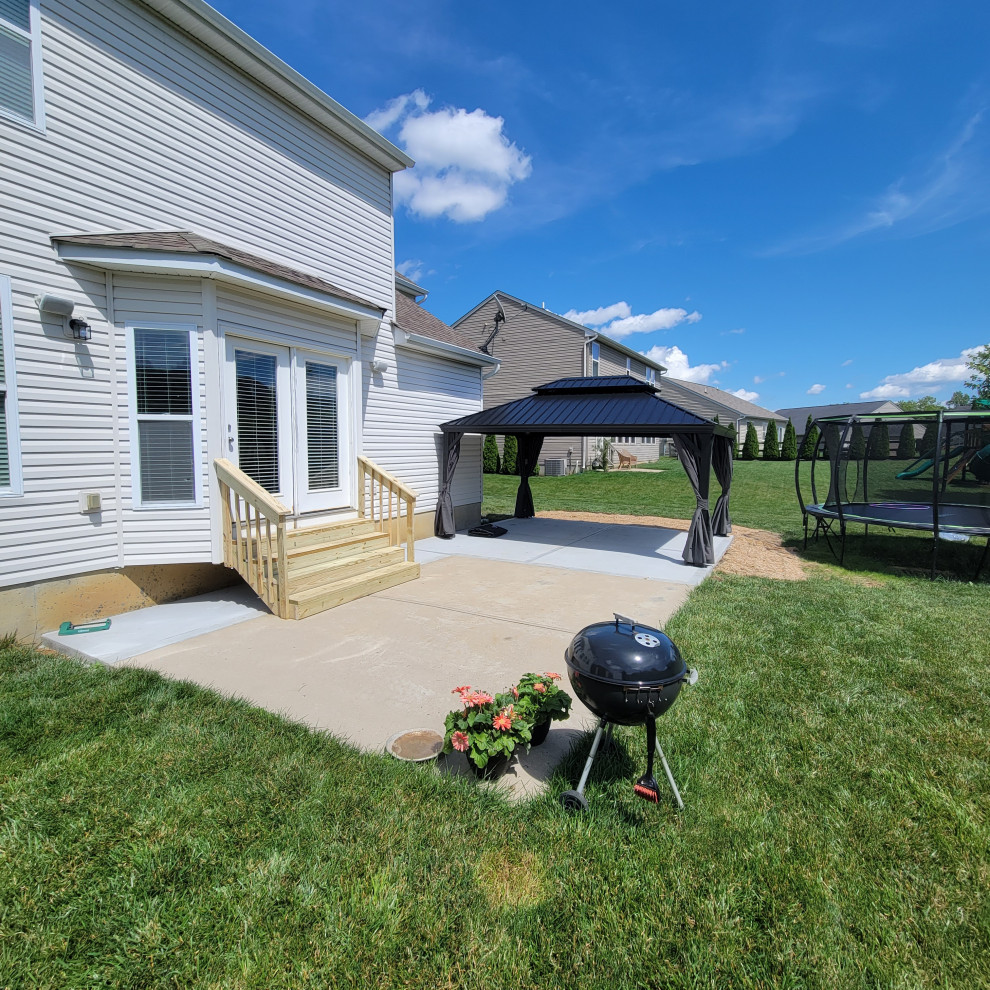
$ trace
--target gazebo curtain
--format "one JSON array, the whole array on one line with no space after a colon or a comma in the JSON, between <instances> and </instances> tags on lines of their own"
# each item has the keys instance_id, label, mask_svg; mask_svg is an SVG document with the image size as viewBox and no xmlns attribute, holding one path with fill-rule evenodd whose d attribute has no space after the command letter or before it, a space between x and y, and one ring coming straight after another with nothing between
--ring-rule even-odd
<instances>
[{"instance_id":1,"label":"gazebo curtain","mask_svg":"<svg viewBox=\"0 0 990 990\"><path fill-rule=\"evenodd\" d=\"M449 432L443 435L443 443L440 486L435 516L435 535L444 538L453 538L455 534L455 526L454 513L450 491L454 472L459 458L462 433Z\"/></svg>"},{"instance_id":2,"label":"gazebo curtain","mask_svg":"<svg viewBox=\"0 0 990 990\"><path fill-rule=\"evenodd\" d=\"M712 518L713 534L719 536L727 536L731 534L732 529L729 511L729 496L733 472L733 444L731 439L726 437L715 437L713 448L713 468L722 491L716 503Z\"/></svg>"},{"instance_id":3,"label":"gazebo curtain","mask_svg":"<svg viewBox=\"0 0 990 990\"><path fill-rule=\"evenodd\" d=\"M520 478L520 483L518 487L514 514L516 518L531 518L536 515L530 486L529 479L536 467L544 439L543 435L535 434L523 434L518 436L517 463L517 468Z\"/></svg>"},{"instance_id":4,"label":"gazebo curtain","mask_svg":"<svg viewBox=\"0 0 990 990\"><path fill-rule=\"evenodd\" d=\"M696 566L705 566L715 563L712 524L708 502L713 443L714 437L710 434L679 434L676 439L676 448L679 459L684 468L696 497L696 509L693 515L682 557L686 563Z\"/></svg>"}]
</instances>

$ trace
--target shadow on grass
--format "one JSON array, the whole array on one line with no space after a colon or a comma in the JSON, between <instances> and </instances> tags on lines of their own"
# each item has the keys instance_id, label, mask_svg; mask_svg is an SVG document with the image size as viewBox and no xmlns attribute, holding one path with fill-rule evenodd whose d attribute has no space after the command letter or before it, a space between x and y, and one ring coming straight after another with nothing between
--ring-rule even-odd
<instances>
[{"instance_id":1,"label":"shadow on grass","mask_svg":"<svg viewBox=\"0 0 990 990\"><path fill-rule=\"evenodd\" d=\"M804 561L836 567L853 574L864 575L884 574L900 577L931 577L935 541L932 534L873 528L867 533L862 527L847 528L843 555L842 540L837 530L828 537L820 533L816 538L810 525L806 547L803 534L786 536L781 540L784 546L795 551ZM965 543L938 540L936 579L964 583L990 583L990 555L984 558L986 543L983 537L972 537ZM982 560L982 568L977 575Z\"/></svg>"}]
</instances>

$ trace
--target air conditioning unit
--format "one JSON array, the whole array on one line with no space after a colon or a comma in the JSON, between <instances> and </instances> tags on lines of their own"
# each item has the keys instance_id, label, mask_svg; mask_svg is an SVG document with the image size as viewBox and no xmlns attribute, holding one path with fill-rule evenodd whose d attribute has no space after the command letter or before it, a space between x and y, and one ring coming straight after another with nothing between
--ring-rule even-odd
<instances>
[{"instance_id":1,"label":"air conditioning unit","mask_svg":"<svg viewBox=\"0 0 990 990\"><path fill-rule=\"evenodd\" d=\"M547 459L544 461L543 472L546 476L563 476L566 472L566 461L562 458L557 459Z\"/></svg>"}]
</instances>

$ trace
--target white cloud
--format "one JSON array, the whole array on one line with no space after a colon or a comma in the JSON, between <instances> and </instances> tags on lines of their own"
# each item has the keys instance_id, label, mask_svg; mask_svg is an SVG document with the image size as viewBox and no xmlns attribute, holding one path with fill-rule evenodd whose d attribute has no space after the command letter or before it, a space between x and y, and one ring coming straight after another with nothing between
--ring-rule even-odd
<instances>
[{"instance_id":1,"label":"white cloud","mask_svg":"<svg viewBox=\"0 0 990 990\"><path fill-rule=\"evenodd\" d=\"M726 331L722 331L721 335L733 334L733 335L746 333L745 328L737 328Z\"/></svg>"},{"instance_id":2,"label":"white cloud","mask_svg":"<svg viewBox=\"0 0 990 990\"><path fill-rule=\"evenodd\" d=\"M851 389L854 387L852 383L847 383L845 386L846 389Z\"/></svg>"},{"instance_id":3,"label":"white cloud","mask_svg":"<svg viewBox=\"0 0 990 990\"><path fill-rule=\"evenodd\" d=\"M979 351L978 347L964 349L958 357L939 359L917 367L908 372L886 376L878 386L868 391L860 393L860 399L889 399L908 398L947 385L960 384L971 374L967 362Z\"/></svg>"},{"instance_id":4,"label":"white cloud","mask_svg":"<svg viewBox=\"0 0 990 990\"><path fill-rule=\"evenodd\" d=\"M414 282L419 282L423 277L436 273L432 270L427 270L426 263L418 259L408 259L396 265L396 270Z\"/></svg>"},{"instance_id":5,"label":"white cloud","mask_svg":"<svg viewBox=\"0 0 990 990\"><path fill-rule=\"evenodd\" d=\"M599 327L615 319L629 317L631 313L631 309L627 302L621 301L614 304L587 311L580 311L571 310L566 313L562 314L565 319L591 327Z\"/></svg>"},{"instance_id":6,"label":"white cloud","mask_svg":"<svg viewBox=\"0 0 990 990\"><path fill-rule=\"evenodd\" d=\"M762 376L754 376L753 380L754 384L759 384L763 383L766 379Z\"/></svg>"},{"instance_id":7,"label":"white cloud","mask_svg":"<svg viewBox=\"0 0 990 990\"><path fill-rule=\"evenodd\" d=\"M747 390L743 388L741 388L729 393L748 402L753 402L759 398L759 393L754 391Z\"/></svg>"},{"instance_id":8,"label":"white cloud","mask_svg":"<svg viewBox=\"0 0 990 990\"><path fill-rule=\"evenodd\" d=\"M945 229L990 211L990 193L984 179L990 154L990 137L983 122L984 109L969 116L949 144L911 174L900 177L862 208L860 215L843 221L839 225L774 247L767 254L805 254L834 247L855 238L877 232L911 237Z\"/></svg>"},{"instance_id":9,"label":"white cloud","mask_svg":"<svg viewBox=\"0 0 990 990\"><path fill-rule=\"evenodd\" d=\"M853 359L848 359L844 361L843 361L840 366L842 367L846 367L850 366L853 362Z\"/></svg>"},{"instance_id":10,"label":"white cloud","mask_svg":"<svg viewBox=\"0 0 990 990\"><path fill-rule=\"evenodd\" d=\"M703 318L697 311L689 312L682 308L662 308L648 314L633 314L629 305L624 300L613 304L586 311L571 310L563 314L564 318L598 329L603 333L615 339L621 339L636 333L645 333L671 329L683 323L694 324Z\"/></svg>"},{"instance_id":11,"label":"white cloud","mask_svg":"<svg viewBox=\"0 0 990 990\"><path fill-rule=\"evenodd\" d=\"M642 353L649 359L658 362L667 368L670 377L689 381L701 384L709 383L713 374L730 366L726 360L716 364L701 364L697 366L691 366L688 355L675 345L667 347L657 345Z\"/></svg>"},{"instance_id":12,"label":"white cloud","mask_svg":"<svg viewBox=\"0 0 990 990\"><path fill-rule=\"evenodd\" d=\"M814 384L807 390L806 394L813 395L818 395L826 389L826 386L822 384Z\"/></svg>"},{"instance_id":13,"label":"white cloud","mask_svg":"<svg viewBox=\"0 0 990 990\"><path fill-rule=\"evenodd\" d=\"M446 216L456 222L478 221L505 204L510 186L527 178L531 172L531 158L505 136L503 118L490 116L482 110L447 107L434 111L429 110L431 99L421 89L398 97L365 118L369 125L398 141L416 162L415 168L396 174L394 184L396 201L421 217Z\"/></svg>"}]
</instances>

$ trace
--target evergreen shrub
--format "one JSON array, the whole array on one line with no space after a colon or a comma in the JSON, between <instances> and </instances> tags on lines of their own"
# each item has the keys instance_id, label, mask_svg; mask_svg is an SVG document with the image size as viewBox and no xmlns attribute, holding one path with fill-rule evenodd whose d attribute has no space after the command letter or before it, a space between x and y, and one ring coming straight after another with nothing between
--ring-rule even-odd
<instances>
[{"instance_id":1,"label":"evergreen shrub","mask_svg":"<svg viewBox=\"0 0 990 990\"><path fill-rule=\"evenodd\" d=\"M913 460L917 458L918 452L914 429L914 424L909 422L903 425L900 432L897 447L897 459L904 460Z\"/></svg>"},{"instance_id":2,"label":"evergreen shrub","mask_svg":"<svg viewBox=\"0 0 990 990\"><path fill-rule=\"evenodd\" d=\"M503 443L502 473L508 475L515 475L517 472L518 441L515 435L505 435Z\"/></svg>"},{"instance_id":3,"label":"evergreen shrub","mask_svg":"<svg viewBox=\"0 0 990 990\"><path fill-rule=\"evenodd\" d=\"M495 474L499 473L499 457L496 437L493 435L486 435L484 440L483 449L483 472L486 474Z\"/></svg>"},{"instance_id":4,"label":"evergreen shrub","mask_svg":"<svg viewBox=\"0 0 990 990\"><path fill-rule=\"evenodd\" d=\"M797 445L796 432L792 422L789 418L785 428L784 437L780 454L780 459L786 461L794 461L797 457Z\"/></svg>"},{"instance_id":5,"label":"evergreen shrub","mask_svg":"<svg viewBox=\"0 0 990 990\"><path fill-rule=\"evenodd\" d=\"M776 423L775 421L768 421L765 434L762 457L767 461L776 461L780 459L780 448Z\"/></svg>"},{"instance_id":6,"label":"evergreen shrub","mask_svg":"<svg viewBox=\"0 0 990 990\"><path fill-rule=\"evenodd\" d=\"M747 426L747 430L742 452L742 460L756 460L759 456L759 439L754 425L751 421Z\"/></svg>"}]
</instances>

